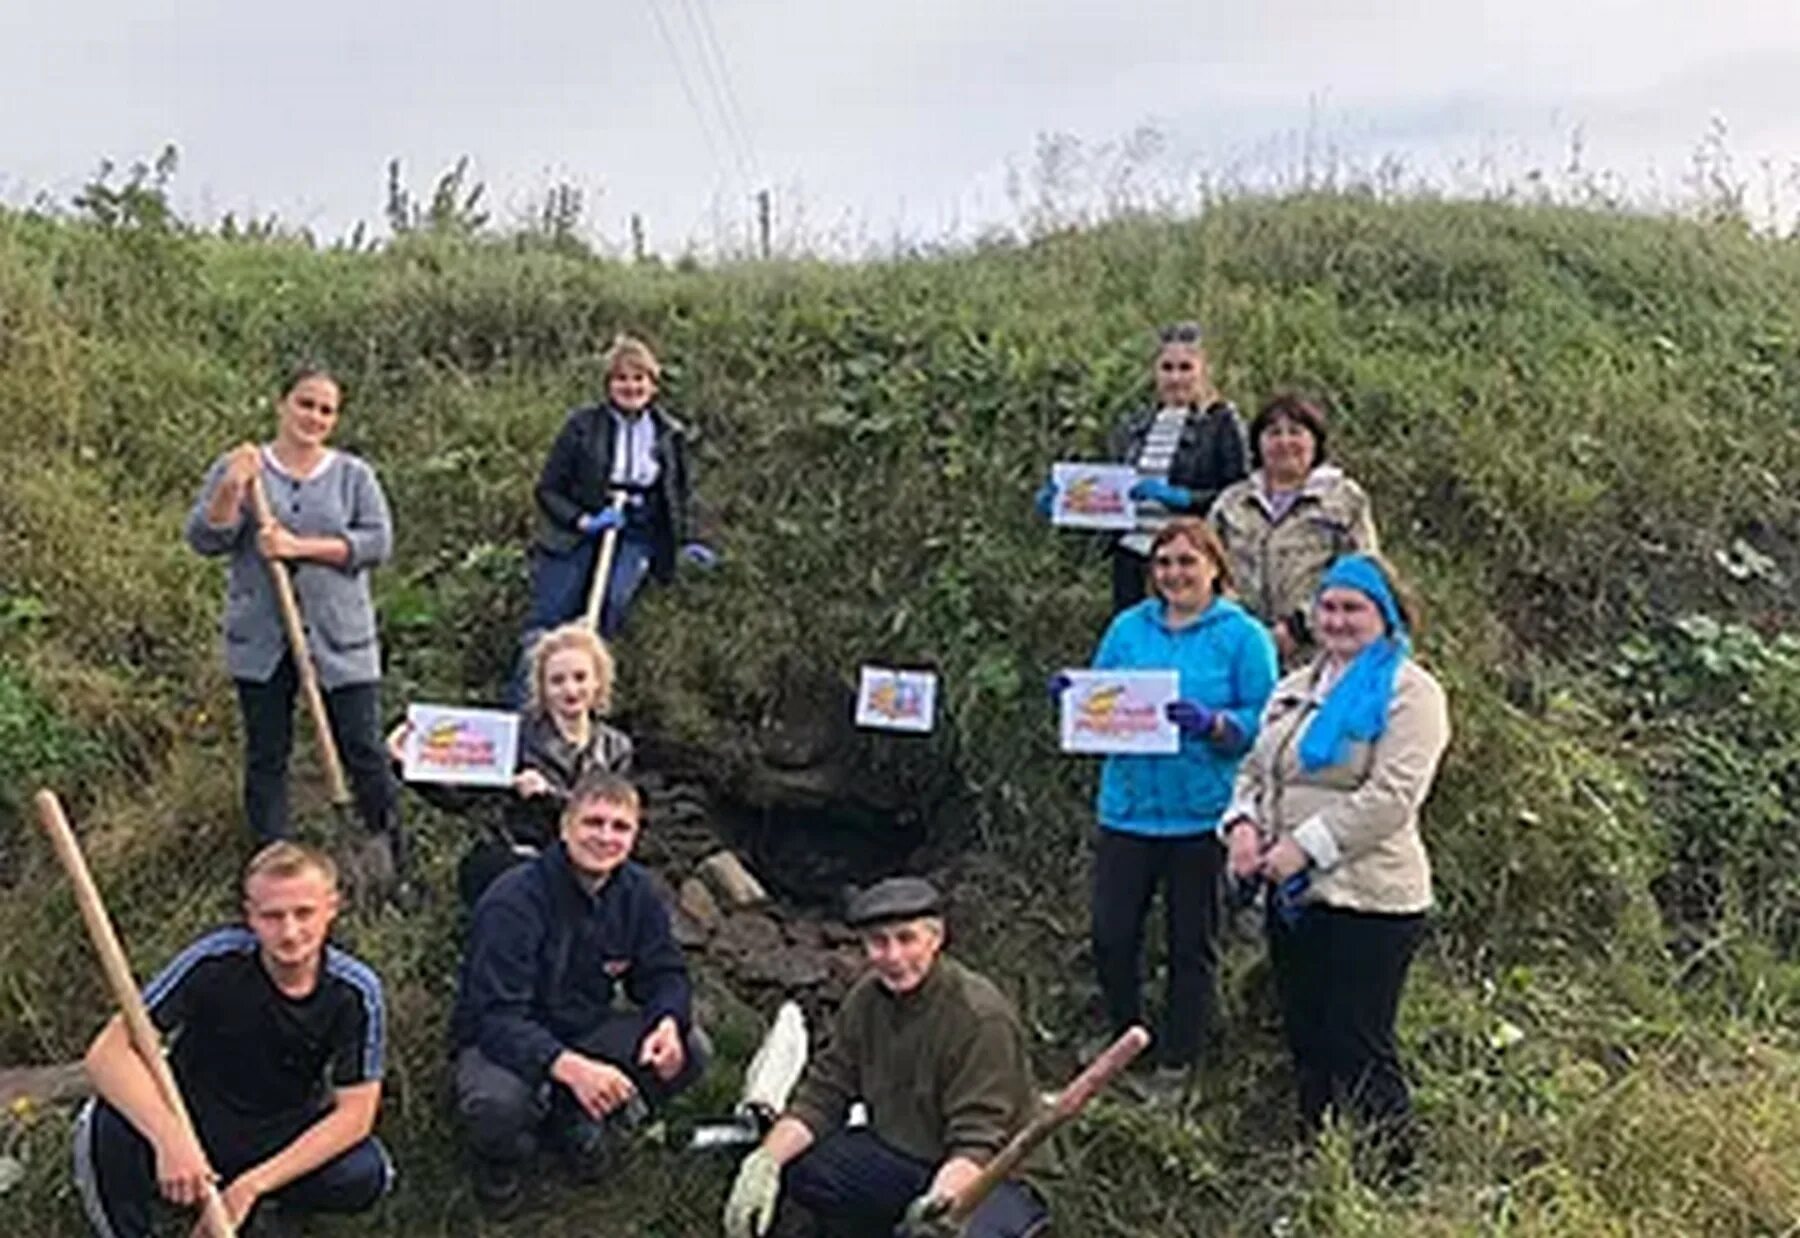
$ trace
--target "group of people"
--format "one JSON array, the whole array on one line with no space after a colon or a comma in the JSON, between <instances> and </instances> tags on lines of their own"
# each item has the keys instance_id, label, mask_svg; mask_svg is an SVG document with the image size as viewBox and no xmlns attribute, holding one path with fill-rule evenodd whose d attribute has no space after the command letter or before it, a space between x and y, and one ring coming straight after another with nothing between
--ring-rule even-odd
<instances>
[{"instance_id":1,"label":"group of people","mask_svg":"<svg viewBox=\"0 0 1800 1238\"><path fill-rule=\"evenodd\" d=\"M1398 999L1432 894L1417 818L1449 734L1443 690L1411 656L1413 609L1376 547L1367 495L1327 459L1324 414L1295 395L1272 399L1249 425L1214 390L1197 328L1164 331L1154 357L1158 406L1127 418L1112 440L1119 460L1136 468L1139 525L1110 545L1115 612L1093 666L1177 671L1177 753L1109 756L1101 769L1092 887L1092 948L1106 1018L1115 1034L1143 1022L1144 923L1160 887L1168 919L1168 989L1150 1087L1179 1086L1216 1036L1217 956L1226 900L1261 897L1304 1120L1315 1126L1334 1111L1380 1133L1393 1158L1405 1157L1408 1096L1393 1036ZM286 781L294 700L312 667L367 836L353 862L391 878L407 866L394 769L406 732L381 737L378 640L368 574L392 549L392 515L370 465L327 444L340 418L341 384L309 368L280 391L274 440L227 451L210 469L186 523L194 549L231 558L223 636L244 722L244 815L262 845L243 872L243 923L205 935L177 956L145 990L194 1121L191 1132L161 1100L116 1018L96 1038L86 1061L97 1092L76 1129L76 1180L95 1231L124 1238L148 1233L154 1197L189 1206L217 1188L230 1215L364 1209L392 1185L393 1166L375 1136L388 1016L377 972L329 941L339 906L338 867L326 853L289 840ZM478 1201L497 1216L516 1210L540 1147L584 1181L604 1173L618 1139L705 1071L710 1051L667 909L632 854L644 821L628 737L607 721L616 669L608 647L644 580L716 558L694 535L686 429L656 403L660 366L642 341L619 336L607 354L606 400L570 412L537 481L529 615L511 693L521 713L518 768L493 830L464 859L459 885L471 909L451 1024L456 1111ZM788 1105L738 1171L723 1216L728 1238L761 1238L785 1203L832 1234L949 1234L951 1205L1038 1105L1022 1023L998 986L949 954L940 892L921 878L893 877L859 894L845 909L869 962ZM983 1238L1023 1238L1048 1225L1044 1201L1023 1177L988 1192L962 1231ZM285 629L275 571L291 579L302 636ZM419 788L445 808L467 808L467 792ZM599 633L582 615L599 598Z\"/></svg>"},{"instance_id":2,"label":"group of people","mask_svg":"<svg viewBox=\"0 0 1800 1238\"><path fill-rule=\"evenodd\" d=\"M1367 493L1328 459L1325 414L1294 393L1272 398L1244 430L1237 412L1213 391L1198 328L1185 324L1162 333L1155 361L1159 408L1129 417L1114 438L1120 461L1135 467L1139 526L1112 542L1115 613L1092 659L1094 669L1176 670L1180 694L1165 709L1181 738L1173 755L1109 755L1100 770L1091 900L1091 950L1107 1017L1115 1033L1144 1020L1141 973L1146 918L1160 888L1167 920L1167 984L1152 1091L1179 1091L1205 1047L1216 1044L1217 963L1225 905L1261 902L1303 1123L1313 1131L1334 1112L1364 1131L1380 1172L1403 1171L1413 1155L1409 1096L1394 1034L1399 998L1432 901L1430 868L1418 818L1450 736L1445 692L1411 652L1417 617L1391 565L1379 556ZM1054 700L1071 682L1060 672L1048 682ZM1047 486L1037 503L1047 513L1055 496Z\"/></svg>"}]
</instances>

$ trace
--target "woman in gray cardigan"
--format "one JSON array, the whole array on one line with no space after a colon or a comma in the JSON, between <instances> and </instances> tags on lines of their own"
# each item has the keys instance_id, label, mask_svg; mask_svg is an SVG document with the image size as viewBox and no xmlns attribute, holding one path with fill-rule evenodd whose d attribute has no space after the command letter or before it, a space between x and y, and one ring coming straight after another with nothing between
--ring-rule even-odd
<instances>
[{"instance_id":1,"label":"woman in gray cardigan","mask_svg":"<svg viewBox=\"0 0 1800 1238\"><path fill-rule=\"evenodd\" d=\"M222 625L227 669L236 683L245 732L244 806L250 828L262 841L288 836L287 772L297 678L266 559L284 561L288 565L333 732L362 818L383 856L372 857L374 867L391 870L399 858L398 798L379 727L380 659L368 570L389 557L393 537L389 507L373 471L363 460L325 445L338 420L342 388L328 372L306 368L287 383L278 401L275 439L261 446L245 443L225 453L211 466L186 522L186 540L202 555L230 555L227 602ZM275 519L259 529L250 495L251 478L260 475Z\"/></svg>"}]
</instances>

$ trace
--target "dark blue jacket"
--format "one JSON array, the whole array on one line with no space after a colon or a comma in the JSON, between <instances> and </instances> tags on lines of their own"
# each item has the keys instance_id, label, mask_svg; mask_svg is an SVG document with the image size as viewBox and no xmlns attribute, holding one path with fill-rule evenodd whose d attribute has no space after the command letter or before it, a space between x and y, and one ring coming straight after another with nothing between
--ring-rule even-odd
<instances>
[{"instance_id":1,"label":"dark blue jacket","mask_svg":"<svg viewBox=\"0 0 1800 1238\"><path fill-rule=\"evenodd\" d=\"M611 405L604 403L574 409L567 417L547 457L534 492L537 506L536 546L555 555L566 554L585 539L575 526L579 516L606 508L609 504L615 428ZM687 448L690 431L656 404L643 414L651 417L656 430L655 453L660 473L646 494L653 547L652 572L665 583L674 575L677 548L695 537Z\"/></svg>"},{"instance_id":2,"label":"dark blue jacket","mask_svg":"<svg viewBox=\"0 0 1800 1238\"><path fill-rule=\"evenodd\" d=\"M608 1016L618 989L645 1011L649 1021L671 1014L685 1035L690 1023L690 984L682 952L672 936L668 914L645 869L632 861L620 866L594 896L586 893L577 881L560 841L532 861L513 867L490 886L476 905L450 1028L456 1047L477 1046L487 1058L535 1085L567 1045L595 1029Z\"/></svg>"}]
</instances>

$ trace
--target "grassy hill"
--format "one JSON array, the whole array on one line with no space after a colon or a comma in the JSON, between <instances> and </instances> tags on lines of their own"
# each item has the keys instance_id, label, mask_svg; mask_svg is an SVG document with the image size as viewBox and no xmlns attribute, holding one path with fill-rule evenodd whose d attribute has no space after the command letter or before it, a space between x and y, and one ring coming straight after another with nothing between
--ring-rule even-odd
<instances>
[{"instance_id":1,"label":"grassy hill","mask_svg":"<svg viewBox=\"0 0 1800 1238\"><path fill-rule=\"evenodd\" d=\"M1291 383L1330 401L1335 453L1373 494L1384 541L1420 586L1430 619L1422 652L1450 689L1456 736L1427 819L1442 905L1402 1016L1426 1137L1423 1182L1395 1197L1359 1184L1337 1145L1310 1156L1286 1142L1288 1095L1258 945L1232 947L1225 1046L1191 1122L1124 1103L1101 1104L1071 1146L1055 1196L1060 1234L1784 1234L1800 1223L1800 837L1800 646L1793 602L1800 530L1800 248L1734 227L1531 207L1309 197L1225 203L1193 223L1131 222L962 253L846 267L792 262L695 270L619 265L536 239L414 233L377 252L317 251L292 239L198 235L150 211L85 221L0 213L0 1063L73 1056L106 1008L69 900L22 804L40 782L63 790L141 972L232 906L232 876L248 844L236 817L236 715L213 641L222 582L178 541L179 520L207 461L225 445L267 432L276 377L296 357L320 358L347 379L341 441L375 462L397 511L398 555L376 578L389 657L388 702L490 695L514 644L531 479L565 408L598 387L598 351L616 329L646 332L671 361L669 397L699 428L700 489L726 566L644 603L621 650L628 725L702 753L727 781L789 697L848 680L862 660L927 661L943 669L945 724L931 741L866 745L863 758L910 787L955 775L934 839L969 884L959 948L1007 983L1039 1036L1042 1074L1054 1078L1086 1032L1085 860L1093 766L1057 757L1039 686L1046 669L1086 657L1105 619L1103 572L1090 549L1039 524L1028 499L1049 460L1095 452L1115 415L1143 397L1149 325L1196 315L1211 326L1222 387L1246 406ZM421 916L352 916L344 934L388 979L397 1041L383 1129L403 1166L403 1189L375 1221L331 1233L476 1233L443 1115L442 1025L453 980L455 918L445 899ZM729 1171L646 1153L633 1179L584 1197L555 1192L509 1233L711 1234ZM39 1236L79 1232L65 1167L66 1114L15 1114L7 1138L30 1172L0 1203L0 1230ZM463 827L418 810L425 863L444 889Z\"/></svg>"}]
</instances>

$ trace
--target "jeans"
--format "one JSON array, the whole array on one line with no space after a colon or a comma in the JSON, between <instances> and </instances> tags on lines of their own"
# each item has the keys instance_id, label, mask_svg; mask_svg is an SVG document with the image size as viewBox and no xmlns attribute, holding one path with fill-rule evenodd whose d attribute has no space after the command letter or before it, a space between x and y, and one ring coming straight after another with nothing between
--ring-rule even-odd
<instances>
[{"instance_id":1,"label":"jeans","mask_svg":"<svg viewBox=\"0 0 1800 1238\"><path fill-rule=\"evenodd\" d=\"M291 656L285 656L267 682L235 681L245 730L244 807L249 826L259 840L270 841L289 836L287 774L292 745L294 705L299 678ZM352 790L358 814L370 833L393 832L397 853L399 842L398 795L381 731L379 682L348 684L323 692L329 726Z\"/></svg>"},{"instance_id":2,"label":"jeans","mask_svg":"<svg viewBox=\"0 0 1800 1238\"><path fill-rule=\"evenodd\" d=\"M596 567L601 538L589 538L562 555L535 547L531 559L531 604L522 632L517 668L507 696L511 705L522 706L528 694L529 656L532 645L543 632L584 615L592 577ZM615 553L601 608L599 631L603 638L612 640L622 628L632 602L648 576L655 551L649 528L632 524L616 534Z\"/></svg>"},{"instance_id":3,"label":"jeans","mask_svg":"<svg viewBox=\"0 0 1800 1238\"><path fill-rule=\"evenodd\" d=\"M1223 848L1213 833L1167 837L1141 836L1101 827L1095 849L1092 906L1092 948L1107 1015L1115 1036L1143 1018L1141 974L1145 921L1159 885L1164 891L1169 959L1164 1027L1158 1038L1160 1059L1165 1065L1191 1066L1211 1025L1216 1002Z\"/></svg>"},{"instance_id":4,"label":"jeans","mask_svg":"<svg viewBox=\"0 0 1800 1238\"><path fill-rule=\"evenodd\" d=\"M1110 550L1113 613L1117 614L1143 600L1147 595L1147 576L1149 567L1147 559L1115 543Z\"/></svg>"},{"instance_id":5,"label":"jeans","mask_svg":"<svg viewBox=\"0 0 1800 1238\"><path fill-rule=\"evenodd\" d=\"M840 1129L823 1137L783 1169L783 1194L812 1213L829 1234L843 1238L878 1238L893 1231L911 1201L929 1189L936 1168L890 1147L868 1128ZM1010 1180L1000 1185L975 1212L964 1231L964 1238L1026 1238L1041 1233L1049 1222L1046 1207L1029 1186Z\"/></svg>"},{"instance_id":6,"label":"jeans","mask_svg":"<svg viewBox=\"0 0 1800 1238\"><path fill-rule=\"evenodd\" d=\"M1267 931L1281 1005L1284 1030L1295 1068L1302 1121L1316 1129L1329 1110L1359 1121L1375 1136L1404 1142L1410 1115L1409 1091L1399 1059L1395 1028L1398 1004L1408 969L1426 927L1423 914L1386 915L1308 904L1290 924L1272 913L1267 917Z\"/></svg>"},{"instance_id":7,"label":"jeans","mask_svg":"<svg viewBox=\"0 0 1800 1238\"><path fill-rule=\"evenodd\" d=\"M459 1049L455 1065L456 1113L470 1151L481 1160L514 1165L530 1159L537 1152L542 1134L558 1139L588 1120L567 1089L547 1078L535 1085L489 1058L472 1044ZM680 1074L666 1083L637 1061L639 1046L651 1027L642 1011L624 1011L613 1014L572 1046L576 1051L619 1068L630 1078L641 1098L652 1107L692 1085L705 1070L707 1054L704 1039L692 1028L685 1038L686 1061Z\"/></svg>"},{"instance_id":8,"label":"jeans","mask_svg":"<svg viewBox=\"0 0 1800 1238\"><path fill-rule=\"evenodd\" d=\"M151 1232L153 1202L158 1196L152 1145L116 1110L103 1101L91 1100L83 1107L76 1122L73 1147L77 1191L91 1227L100 1238L143 1238ZM391 1188L394 1171L384 1147L370 1136L329 1162L269 1195L284 1213L352 1213L368 1209ZM256 1120L194 1104L192 1114L202 1145L224 1188L234 1177L292 1142L319 1115L293 1114Z\"/></svg>"}]
</instances>

